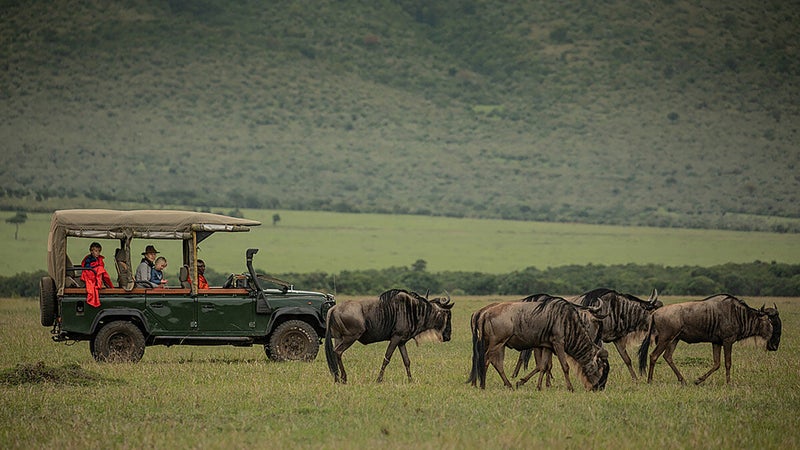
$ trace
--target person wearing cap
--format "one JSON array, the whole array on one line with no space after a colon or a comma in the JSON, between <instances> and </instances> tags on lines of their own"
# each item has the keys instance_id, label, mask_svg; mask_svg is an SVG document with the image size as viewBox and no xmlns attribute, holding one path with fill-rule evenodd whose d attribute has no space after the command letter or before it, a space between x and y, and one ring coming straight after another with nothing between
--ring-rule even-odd
<instances>
[{"instance_id":1,"label":"person wearing cap","mask_svg":"<svg viewBox=\"0 0 800 450\"><path fill-rule=\"evenodd\" d=\"M155 265L154 263L156 259L158 252L153 245L147 245L144 252L142 253L143 257L136 270L135 277L135 282L137 287L147 287L145 288L156 287L150 282L151 276L151 272Z\"/></svg>"}]
</instances>

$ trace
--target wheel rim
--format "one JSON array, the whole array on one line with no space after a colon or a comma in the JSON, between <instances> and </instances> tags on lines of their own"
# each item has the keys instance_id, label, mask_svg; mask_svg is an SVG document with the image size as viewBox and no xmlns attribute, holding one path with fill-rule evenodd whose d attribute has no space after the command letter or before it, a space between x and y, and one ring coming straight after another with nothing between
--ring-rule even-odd
<instances>
[{"instance_id":1,"label":"wheel rim","mask_svg":"<svg viewBox=\"0 0 800 450\"><path fill-rule=\"evenodd\" d=\"M120 357L125 358L130 357L133 353L135 346L132 336L125 333L115 333L108 338L108 343L109 357Z\"/></svg>"},{"instance_id":2,"label":"wheel rim","mask_svg":"<svg viewBox=\"0 0 800 450\"><path fill-rule=\"evenodd\" d=\"M297 330L293 330L285 335L280 344L281 353L288 359L301 359L306 356L307 352L308 340L307 336L303 333Z\"/></svg>"}]
</instances>

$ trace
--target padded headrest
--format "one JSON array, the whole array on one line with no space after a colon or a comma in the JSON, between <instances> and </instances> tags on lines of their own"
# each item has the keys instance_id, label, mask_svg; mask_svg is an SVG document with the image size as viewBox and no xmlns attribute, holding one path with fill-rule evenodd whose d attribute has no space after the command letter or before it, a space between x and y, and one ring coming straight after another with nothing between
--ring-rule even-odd
<instances>
[{"instance_id":1,"label":"padded headrest","mask_svg":"<svg viewBox=\"0 0 800 450\"><path fill-rule=\"evenodd\" d=\"M179 281L184 282L188 281L189 271L189 270L188 266L184 265L180 267L179 274Z\"/></svg>"}]
</instances>

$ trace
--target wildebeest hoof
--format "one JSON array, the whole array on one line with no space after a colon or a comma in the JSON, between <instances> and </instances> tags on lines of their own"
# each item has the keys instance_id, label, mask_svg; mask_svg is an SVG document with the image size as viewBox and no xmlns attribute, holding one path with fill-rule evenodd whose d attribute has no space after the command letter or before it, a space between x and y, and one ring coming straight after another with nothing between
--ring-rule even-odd
<instances>
[{"instance_id":1,"label":"wildebeest hoof","mask_svg":"<svg viewBox=\"0 0 800 450\"><path fill-rule=\"evenodd\" d=\"M524 382L521 381L517 381L515 386L516 386L517 390L519 388L523 385L524 385Z\"/></svg>"}]
</instances>

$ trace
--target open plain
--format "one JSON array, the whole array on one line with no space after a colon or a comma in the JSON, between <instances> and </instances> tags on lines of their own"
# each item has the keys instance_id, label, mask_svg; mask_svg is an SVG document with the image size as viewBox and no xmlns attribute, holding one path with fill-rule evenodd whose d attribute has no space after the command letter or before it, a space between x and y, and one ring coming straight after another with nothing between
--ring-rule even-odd
<instances>
[{"instance_id":1,"label":"open plain","mask_svg":"<svg viewBox=\"0 0 800 450\"><path fill-rule=\"evenodd\" d=\"M665 363L659 360L652 385L632 381L613 346L609 348L611 371L605 392L566 391L562 374L555 372L554 387L539 392L531 382L519 390L505 390L495 372L490 370L484 392L466 384L471 354L469 314L487 302L515 298L455 297L452 342L409 345L414 382L407 382L399 354L391 361L383 384L375 381L386 344L356 345L344 355L350 378L349 385L334 385L321 353L313 363L275 363L267 360L262 348L206 347L148 347L139 364L98 364L91 358L87 343L67 345L50 342L49 329L38 325L37 301L29 299L0 299L0 347L2 351L0 394L0 448L366 448L379 446L383 448L738 448L783 449L800 447L800 416L794 413L800 406L800 343L796 331L800 325L800 298L745 298L751 306L777 303L784 324L780 350L768 353L745 341L734 345L731 385L724 383L724 367L701 386L681 386ZM681 343L674 358L688 380L696 378L711 365L711 345ZM506 352L506 368L515 363L517 352ZM58 374L49 382L33 382L41 374ZM695 298L667 298L667 303Z\"/></svg>"}]
</instances>

